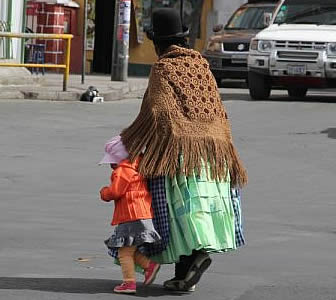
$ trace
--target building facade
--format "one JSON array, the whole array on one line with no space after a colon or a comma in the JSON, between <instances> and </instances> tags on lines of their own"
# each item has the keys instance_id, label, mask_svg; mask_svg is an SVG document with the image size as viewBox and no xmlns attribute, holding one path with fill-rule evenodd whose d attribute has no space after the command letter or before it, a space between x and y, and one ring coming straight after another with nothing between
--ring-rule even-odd
<instances>
[{"instance_id":1,"label":"building facade","mask_svg":"<svg viewBox=\"0 0 336 300\"><path fill-rule=\"evenodd\" d=\"M199 22L200 26L198 32L195 49L202 52L204 48L208 38L212 32L213 26L217 24L226 24L226 23L234 11L242 4L246 2L246 0L233 0L229 1L217 0L204 0L203 2L202 13ZM139 42L137 23L137 11L135 8L132 12L134 16L132 18L135 22L131 23L130 48L129 73L132 75L139 75L148 74L151 65L157 58L152 43L144 37L143 42ZM188 0L182 0L184 3L184 20L187 26L190 25L190 20L192 13L200 1ZM169 6L179 9L181 0L165 0L159 1L151 1L151 4L156 3L156 6ZM145 20L142 22L144 27L149 22L148 13L144 10ZM150 12L148 1L143 1L142 6L143 8ZM133 0L134 3L139 2Z\"/></svg>"},{"instance_id":2,"label":"building facade","mask_svg":"<svg viewBox=\"0 0 336 300\"><path fill-rule=\"evenodd\" d=\"M131 23L130 46L129 73L132 75L144 75L149 73L150 66L157 58L152 42L145 37L141 41L139 38L139 30L137 27L137 22ZM213 9L213 0L204 0L203 2L202 13L198 22L199 26L197 29L197 37L195 45L195 49L202 51L207 38L207 28L208 16ZM143 3L143 26L145 27L150 25L150 15L152 10L157 7L162 7L164 6L173 7L180 11L180 6L181 0L164 0L160 1L153 1L149 4ZM190 27L193 12L200 1L184 0L183 6L184 12L183 20L186 26ZM137 11L133 8L132 13L132 20L136 20Z\"/></svg>"},{"instance_id":3,"label":"building facade","mask_svg":"<svg viewBox=\"0 0 336 300\"><path fill-rule=\"evenodd\" d=\"M81 73L82 67L84 12L84 0L0 0L0 31L20 32L53 33L70 33L74 35L71 51L71 73ZM115 0L88 0L87 37L87 42L85 46L87 60L86 69L88 73L110 73L111 68L112 48L114 38L115 16ZM129 40L129 75L147 75L153 62L157 59L152 43L143 32L150 24L150 18L152 10L158 7L174 7L179 11L181 0L132 0L131 21ZM199 20L199 25L195 47L198 51L202 51L209 35L211 34L213 25L226 22L234 10L247 1L241 0L224 1L220 0L203 0L202 5L202 13ZM24 62L27 44L44 44L44 62L60 64L63 60L64 45L61 40L27 40L24 46L22 39L0 39L0 58L13 59ZM201 0L183 0L184 18L185 25L190 25L192 13Z\"/></svg>"},{"instance_id":4,"label":"building facade","mask_svg":"<svg viewBox=\"0 0 336 300\"><path fill-rule=\"evenodd\" d=\"M107 0L89 0L88 27L89 32L87 50L87 70L99 73L109 73L111 68L112 46L113 36L115 1ZM144 31L150 24L150 18L152 10L158 7L173 7L180 11L181 0L132 0L131 21L129 40L129 75L148 75L151 66L157 58L151 41L146 38ZM238 8L245 0L233 0L229 1L217 0L183 0L184 15L183 18L186 25L190 25L193 12L201 2L202 4L202 13L198 22L199 26L195 48L200 51L202 51L209 35L211 34L213 25L226 22L234 10Z\"/></svg>"}]
</instances>

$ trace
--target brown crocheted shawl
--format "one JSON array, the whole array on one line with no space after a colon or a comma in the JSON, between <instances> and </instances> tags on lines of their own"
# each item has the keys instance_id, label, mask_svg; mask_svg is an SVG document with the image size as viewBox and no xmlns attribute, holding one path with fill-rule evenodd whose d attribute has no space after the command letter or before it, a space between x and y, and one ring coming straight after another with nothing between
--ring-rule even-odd
<instances>
[{"instance_id":1,"label":"brown crocheted shawl","mask_svg":"<svg viewBox=\"0 0 336 300\"><path fill-rule=\"evenodd\" d=\"M121 133L122 141L129 152L131 161L144 150L143 157L139 166L140 173L146 177L152 177L166 175L172 176L178 173L190 175L194 172L200 173L203 162L208 161L211 167L211 179L225 179L229 169L232 184L241 186L247 183L247 174L239 158L232 141L230 124L220 98L215 80L210 70L207 61L196 51L175 46L171 46L167 52L153 65L149 79L149 83L142 104L140 112L134 122ZM183 164L179 164L179 154L183 154Z\"/></svg>"}]
</instances>

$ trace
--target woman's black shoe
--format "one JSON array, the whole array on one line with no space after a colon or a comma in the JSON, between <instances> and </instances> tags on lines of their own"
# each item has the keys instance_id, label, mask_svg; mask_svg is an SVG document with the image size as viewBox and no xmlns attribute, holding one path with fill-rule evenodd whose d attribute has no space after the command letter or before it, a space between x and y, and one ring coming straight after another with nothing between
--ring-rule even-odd
<instances>
[{"instance_id":1,"label":"woman's black shoe","mask_svg":"<svg viewBox=\"0 0 336 300\"><path fill-rule=\"evenodd\" d=\"M210 265L212 261L208 254L204 252L198 251L197 255L189 269L184 280L184 289L188 289L197 284L199 281L204 272L207 270Z\"/></svg>"}]
</instances>

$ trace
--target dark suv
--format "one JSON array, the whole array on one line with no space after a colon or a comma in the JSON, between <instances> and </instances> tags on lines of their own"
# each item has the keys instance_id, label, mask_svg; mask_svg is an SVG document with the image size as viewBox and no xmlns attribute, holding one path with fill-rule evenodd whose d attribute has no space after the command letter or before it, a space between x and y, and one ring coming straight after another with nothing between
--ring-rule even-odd
<instances>
[{"instance_id":1,"label":"dark suv","mask_svg":"<svg viewBox=\"0 0 336 300\"><path fill-rule=\"evenodd\" d=\"M261 1L253 0L243 5L238 8L231 17L226 25L217 25L213 27L214 35L210 37L204 50L203 55L208 61L218 84L220 85L222 79L246 79L248 74L247 67L247 58L249 50L250 41L255 35L269 24L278 1L265 0Z\"/></svg>"}]
</instances>

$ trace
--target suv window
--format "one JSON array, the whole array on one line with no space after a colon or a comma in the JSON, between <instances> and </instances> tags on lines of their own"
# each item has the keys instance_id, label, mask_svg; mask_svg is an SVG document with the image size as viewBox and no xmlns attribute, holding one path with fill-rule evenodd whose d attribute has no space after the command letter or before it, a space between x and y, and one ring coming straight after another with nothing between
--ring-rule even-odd
<instances>
[{"instance_id":1,"label":"suv window","mask_svg":"<svg viewBox=\"0 0 336 300\"><path fill-rule=\"evenodd\" d=\"M230 19L225 29L243 30L244 29L265 29L264 20L264 13L272 13L274 10L274 6L244 6L239 8Z\"/></svg>"},{"instance_id":2,"label":"suv window","mask_svg":"<svg viewBox=\"0 0 336 300\"><path fill-rule=\"evenodd\" d=\"M281 24L285 23L292 24L307 24L330 25L336 25L336 1L325 1L322 3L317 1L305 0L291 0L283 3L275 19L275 24Z\"/></svg>"}]
</instances>

